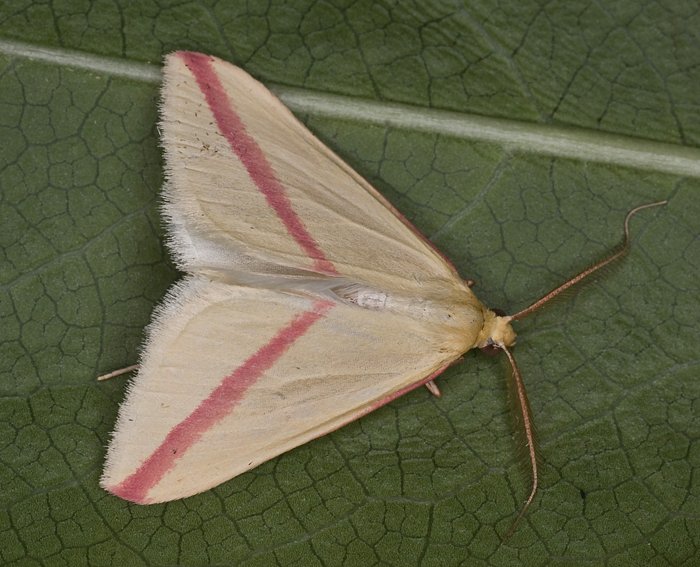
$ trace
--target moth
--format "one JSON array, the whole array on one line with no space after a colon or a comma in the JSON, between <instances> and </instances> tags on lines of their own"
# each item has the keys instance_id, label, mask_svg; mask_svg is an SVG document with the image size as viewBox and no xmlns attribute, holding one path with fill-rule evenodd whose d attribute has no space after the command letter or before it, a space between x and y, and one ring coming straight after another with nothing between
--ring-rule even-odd
<instances>
[{"instance_id":1,"label":"moth","mask_svg":"<svg viewBox=\"0 0 700 567\"><path fill-rule=\"evenodd\" d=\"M332 431L423 385L439 396L435 378L471 348L504 352L511 364L513 383L528 451L533 486L523 511L535 496L539 478L532 423L523 381L511 352L516 336L511 325L583 278L622 256L628 250L628 221L638 208L627 215L624 247L518 313L507 317L483 306L451 263L366 181L307 130L275 96L243 70L214 57L195 52L176 52L165 58L160 127L165 156L166 179L163 209L169 232L169 248L186 278L174 285L155 312L135 379L131 382L109 446L101 485L116 496L141 504L169 501L200 493L293 448Z\"/></svg>"}]
</instances>

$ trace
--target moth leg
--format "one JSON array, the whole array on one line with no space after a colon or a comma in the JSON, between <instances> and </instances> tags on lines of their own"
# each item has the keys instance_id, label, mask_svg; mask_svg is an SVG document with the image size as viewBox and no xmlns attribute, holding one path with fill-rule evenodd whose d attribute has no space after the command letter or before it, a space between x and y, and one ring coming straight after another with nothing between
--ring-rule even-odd
<instances>
[{"instance_id":1,"label":"moth leg","mask_svg":"<svg viewBox=\"0 0 700 567\"><path fill-rule=\"evenodd\" d=\"M475 284L476 283L475 280L469 279L467 279L463 282L470 288L472 288Z\"/></svg>"},{"instance_id":2,"label":"moth leg","mask_svg":"<svg viewBox=\"0 0 700 567\"><path fill-rule=\"evenodd\" d=\"M441 397L441 393L439 388L436 383L432 380L425 384L425 386L431 394L432 394L436 397Z\"/></svg>"},{"instance_id":3,"label":"moth leg","mask_svg":"<svg viewBox=\"0 0 700 567\"><path fill-rule=\"evenodd\" d=\"M97 381L102 381L110 379L133 371L138 370L139 366L140 365L136 364L119 369L106 374L101 375L97 377Z\"/></svg>"}]
</instances>

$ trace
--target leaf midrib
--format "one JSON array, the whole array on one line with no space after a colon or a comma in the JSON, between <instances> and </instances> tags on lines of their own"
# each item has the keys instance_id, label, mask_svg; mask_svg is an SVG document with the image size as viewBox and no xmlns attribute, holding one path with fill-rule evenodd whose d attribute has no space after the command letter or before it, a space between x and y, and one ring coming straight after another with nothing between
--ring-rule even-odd
<instances>
[{"instance_id":1,"label":"leaf midrib","mask_svg":"<svg viewBox=\"0 0 700 567\"><path fill-rule=\"evenodd\" d=\"M384 102L272 84L268 86L295 112L332 119L356 121L448 136L461 139L494 143L504 146L508 151L567 158L700 178L700 148L653 141L647 139L603 132L578 127L546 125L421 107L407 104ZM0 40L0 54L12 57L28 59L147 83L159 83L161 79L160 66L87 53L69 49L40 47L24 42Z\"/></svg>"}]
</instances>

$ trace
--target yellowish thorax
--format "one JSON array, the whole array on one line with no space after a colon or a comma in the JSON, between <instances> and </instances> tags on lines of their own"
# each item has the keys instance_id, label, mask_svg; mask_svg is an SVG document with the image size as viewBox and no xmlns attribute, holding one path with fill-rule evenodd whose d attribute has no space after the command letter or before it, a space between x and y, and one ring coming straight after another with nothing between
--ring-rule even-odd
<instances>
[{"instance_id":1,"label":"yellowish thorax","mask_svg":"<svg viewBox=\"0 0 700 567\"><path fill-rule=\"evenodd\" d=\"M481 349L493 346L501 348L513 346L516 341L516 334L512 328L511 323L512 318L509 316L503 316L497 315L493 310L485 310L483 327L477 339L476 347Z\"/></svg>"}]
</instances>

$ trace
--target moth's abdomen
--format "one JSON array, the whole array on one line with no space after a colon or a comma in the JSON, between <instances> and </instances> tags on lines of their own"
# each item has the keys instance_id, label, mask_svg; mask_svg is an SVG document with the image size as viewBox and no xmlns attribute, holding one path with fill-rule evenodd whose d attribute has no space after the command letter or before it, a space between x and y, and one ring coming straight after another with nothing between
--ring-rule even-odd
<instances>
[{"instance_id":1,"label":"moth's abdomen","mask_svg":"<svg viewBox=\"0 0 700 567\"><path fill-rule=\"evenodd\" d=\"M379 290L363 284L352 283L333 287L332 292L342 303L354 305L359 308L380 312L388 312L406 315L412 319L438 328L440 333L452 344L459 344L458 349L463 352L473 347L484 324L484 307L468 288L451 290L447 293L439 294L429 293L430 298L413 296L392 291Z\"/></svg>"}]
</instances>

